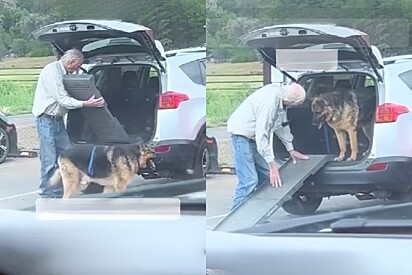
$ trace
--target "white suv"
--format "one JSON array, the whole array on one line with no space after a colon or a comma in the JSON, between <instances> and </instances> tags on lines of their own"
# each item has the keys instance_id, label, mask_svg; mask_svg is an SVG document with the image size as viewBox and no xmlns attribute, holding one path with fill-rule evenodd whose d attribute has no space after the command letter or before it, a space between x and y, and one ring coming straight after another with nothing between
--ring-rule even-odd
<instances>
[{"instance_id":1,"label":"white suv","mask_svg":"<svg viewBox=\"0 0 412 275\"><path fill-rule=\"evenodd\" d=\"M160 95L157 128L154 140L156 143L156 172L162 177L187 178L199 178L204 176L206 168L205 167L207 161L206 130L206 48L201 47L175 50L166 52L166 72L167 70L166 92ZM154 78L153 83L158 83Z\"/></svg>"},{"instance_id":2,"label":"white suv","mask_svg":"<svg viewBox=\"0 0 412 275\"><path fill-rule=\"evenodd\" d=\"M385 65L378 50L370 44L368 35L357 30L329 25L292 24L266 27L252 32L240 38L247 46L259 49L267 62L276 67L278 59L283 58L282 54L288 54L292 57L299 55L305 57L315 52L307 50L318 45L329 45L331 50L336 49L337 66L323 69L314 69L299 75L294 80L289 71L284 70L285 75L304 86L308 96L306 101L300 106L287 108L287 113L291 130L294 136L294 145L297 150L310 155L338 155L340 151L335 133L328 125L319 128L312 125L311 96L321 91L329 92L339 89L352 89L357 95L358 105L373 113L367 132L372 137L370 142L362 130L358 130L358 145L360 153L355 161L329 162L320 170L294 195L292 199L283 205L283 209L292 214L309 214L315 212L320 205L323 197L351 194L356 195L358 199L381 198L397 199L411 196L412 184L412 61L403 61ZM273 149L277 160L281 163L287 160L289 156L280 140L274 135L273 140ZM318 68L319 60L314 58L313 66ZM290 52L296 49L306 49L304 52Z\"/></svg>"}]
</instances>

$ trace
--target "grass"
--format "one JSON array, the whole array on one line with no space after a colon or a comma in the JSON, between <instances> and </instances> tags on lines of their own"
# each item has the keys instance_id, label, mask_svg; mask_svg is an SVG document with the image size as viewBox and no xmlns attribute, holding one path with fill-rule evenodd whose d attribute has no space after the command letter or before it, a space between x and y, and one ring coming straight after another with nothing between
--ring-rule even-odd
<instances>
[{"instance_id":1,"label":"grass","mask_svg":"<svg viewBox=\"0 0 412 275\"><path fill-rule=\"evenodd\" d=\"M251 94L255 90L249 89L243 89L241 90L233 90L229 91L219 90L207 91L207 108L206 112L207 122L207 126L210 127L224 126L231 114L240 104L247 96Z\"/></svg>"},{"instance_id":2,"label":"grass","mask_svg":"<svg viewBox=\"0 0 412 275\"><path fill-rule=\"evenodd\" d=\"M48 56L50 57L43 57L23 58L12 58L6 59L0 62L0 68L9 68L7 69L16 68L25 68L42 67L51 62L56 60L57 59L53 56Z\"/></svg>"},{"instance_id":3,"label":"grass","mask_svg":"<svg viewBox=\"0 0 412 275\"><path fill-rule=\"evenodd\" d=\"M237 64L222 63L218 64L208 63L207 68L207 123L208 127L224 126L231 114L240 104L244 99L259 87L262 86L263 80L262 72L263 70L263 65L258 62L253 62L249 63L235 63ZM217 76L219 75L235 75L233 76ZM242 76L249 73L249 76ZM238 74L241 76L235 76Z\"/></svg>"},{"instance_id":4,"label":"grass","mask_svg":"<svg viewBox=\"0 0 412 275\"><path fill-rule=\"evenodd\" d=\"M0 111L1 111L8 115L12 115L30 113L32 108L32 104L36 82L41 67L57 59L53 56L51 57L21 58L14 58L6 59L0 62Z\"/></svg>"},{"instance_id":5,"label":"grass","mask_svg":"<svg viewBox=\"0 0 412 275\"><path fill-rule=\"evenodd\" d=\"M263 67L262 63L258 62L250 62L248 63L208 63L207 66L207 74L208 76L212 75L233 74L263 74Z\"/></svg>"},{"instance_id":6,"label":"grass","mask_svg":"<svg viewBox=\"0 0 412 275\"><path fill-rule=\"evenodd\" d=\"M34 83L20 82L4 81L0 81L0 111L4 112L7 115L14 115L19 114L30 113L31 111L35 85Z\"/></svg>"}]
</instances>

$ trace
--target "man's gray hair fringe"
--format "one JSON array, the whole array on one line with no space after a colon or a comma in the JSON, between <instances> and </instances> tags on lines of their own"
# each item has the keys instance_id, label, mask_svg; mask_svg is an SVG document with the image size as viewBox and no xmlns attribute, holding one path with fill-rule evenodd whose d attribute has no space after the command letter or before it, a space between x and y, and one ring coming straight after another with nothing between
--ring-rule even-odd
<instances>
[{"instance_id":1,"label":"man's gray hair fringe","mask_svg":"<svg viewBox=\"0 0 412 275\"><path fill-rule=\"evenodd\" d=\"M61 58L62 62L65 63L69 62L73 60L79 61L83 61L84 57L81 51L76 49L69 49L71 50L67 50L63 56Z\"/></svg>"}]
</instances>

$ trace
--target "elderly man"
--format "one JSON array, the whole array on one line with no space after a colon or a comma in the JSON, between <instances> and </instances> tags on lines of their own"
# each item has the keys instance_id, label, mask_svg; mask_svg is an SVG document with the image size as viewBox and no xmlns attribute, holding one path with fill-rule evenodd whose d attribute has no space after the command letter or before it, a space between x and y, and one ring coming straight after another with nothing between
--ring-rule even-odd
<instances>
[{"instance_id":1,"label":"elderly man","mask_svg":"<svg viewBox=\"0 0 412 275\"><path fill-rule=\"evenodd\" d=\"M40 145L41 176L40 195L44 197L60 197L62 193L61 187L58 189L50 187L49 180L57 164L57 159L60 153L68 149L70 144L64 123L63 116L67 113L69 109L74 109L86 107L100 107L104 106L104 99L93 97L86 101L80 101L69 96L63 85L63 75L72 73L77 71L82 64L84 59L83 55L79 50L71 49L66 52L60 59L45 66L40 73L34 98L32 112L36 118L37 127Z\"/></svg>"},{"instance_id":2,"label":"elderly man","mask_svg":"<svg viewBox=\"0 0 412 275\"><path fill-rule=\"evenodd\" d=\"M301 85L297 84L292 84L284 87L280 87L276 84L269 84L259 89L252 94L236 109L227 122L227 130L231 134L236 173L238 178L238 183L233 202L232 209L236 208L242 202L258 187L265 183L270 182L273 187L281 187L281 181L279 173L270 144L270 138L273 132L277 135L284 145L295 163L297 159L308 159L308 157L294 150L293 141L293 136L287 123L285 106L299 105L303 103L307 94Z\"/></svg>"}]
</instances>

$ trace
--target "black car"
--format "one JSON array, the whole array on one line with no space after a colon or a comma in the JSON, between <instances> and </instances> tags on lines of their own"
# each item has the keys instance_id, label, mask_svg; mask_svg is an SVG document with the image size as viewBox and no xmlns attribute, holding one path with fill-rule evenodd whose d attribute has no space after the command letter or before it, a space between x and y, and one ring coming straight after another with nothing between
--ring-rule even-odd
<instances>
[{"instance_id":1,"label":"black car","mask_svg":"<svg viewBox=\"0 0 412 275\"><path fill-rule=\"evenodd\" d=\"M18 154L17 143L17 133L15 124L10 121L6 115L1 112L0 113L0 163L4 162L8 156L12 155L16 155Z\"/></svg>"}]
</instances>

